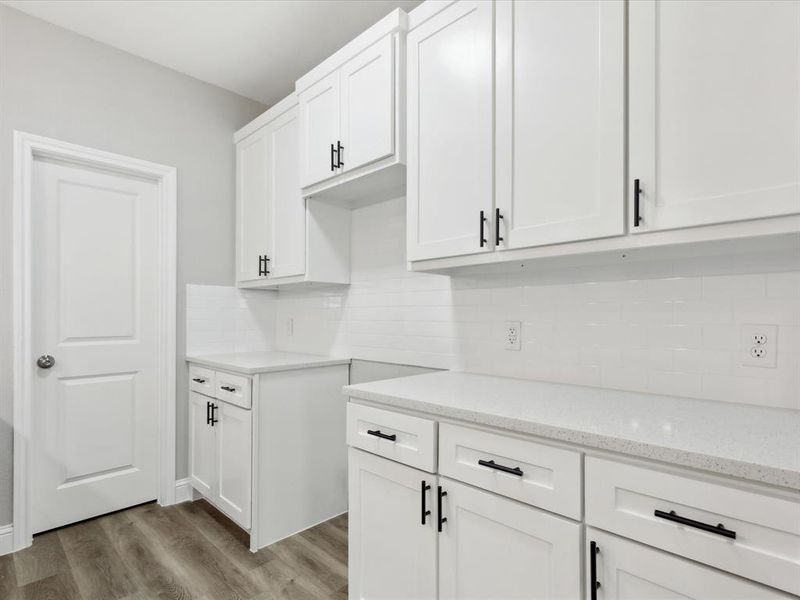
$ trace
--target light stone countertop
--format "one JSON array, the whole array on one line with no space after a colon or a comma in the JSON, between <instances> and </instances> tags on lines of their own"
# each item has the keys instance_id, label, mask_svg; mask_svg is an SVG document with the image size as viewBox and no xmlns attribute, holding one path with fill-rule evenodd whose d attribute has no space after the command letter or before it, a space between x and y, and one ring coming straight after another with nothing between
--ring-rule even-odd
<instances>
[{"instance_id":1,"label":"light stone countertop","mask_svg":"<svg viewBox=\"0 0 800 600\"><path fill-rule=\"evenodd\" d=\"M718 474L800 490L800 411L597 388L455 372L439 372L343 387L344 393L354 398L442 417L534 435L597 449L699 469Z\"/></svg>"},{"instance_id":2,"label":"light stone countertop","mask_svg":"<svg viewBox=\"0 0 800 600\"><path fill-rule=\"evenodd\" d=\"M337 365L345 365L350 363L350 359L308 354L281 352L247 352L240 353L192 356L187 356L186 361L195 364L207 367L251 375L255 374L282 371Z\"/></svg>"}]
</instances>

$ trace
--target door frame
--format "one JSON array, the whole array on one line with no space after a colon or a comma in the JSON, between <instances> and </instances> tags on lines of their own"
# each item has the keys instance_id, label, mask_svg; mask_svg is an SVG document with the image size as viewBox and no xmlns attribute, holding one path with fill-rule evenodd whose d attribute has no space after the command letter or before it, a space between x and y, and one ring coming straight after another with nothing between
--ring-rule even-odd
<instances>
[{"instance_id":1,"label":"door frame","mask_svg":"<svg viewBox=\"0 0 800 600\"><path fill-rule=\"evenodd\" d=\"M159 243L159 295L158 328L159 364L158 381L159 425L159 505L175 504L176 469L176 341L177 267L177 172L175 168L14 130L13 215L13 445L13 547L16 551L31 545L29 485L29 445L31 429L31 396L33 369L31 341L32 261L31 215L33 164L35 159L44 157L152 180L158 185Z\"/></svg>"}]
</instances>

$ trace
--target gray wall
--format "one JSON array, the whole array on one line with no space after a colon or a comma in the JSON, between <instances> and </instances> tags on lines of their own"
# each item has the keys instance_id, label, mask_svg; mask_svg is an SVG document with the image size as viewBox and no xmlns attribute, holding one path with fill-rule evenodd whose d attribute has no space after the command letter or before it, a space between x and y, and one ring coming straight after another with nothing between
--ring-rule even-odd
<instances>
[{"instance_id":1,"label":"gray wall","mask_svg":"<svg viewBox=\"0 0 800 600\"><path fill-rule=\"evenodd\" d=\"M266 109L256 102L151 63L0 5L0 221L0 525L12 521L12 362L11 282L12 274L11 220L12 200L12 131L20 130L176 167L178 172L178 478L186 475L184 329L185 283L233 285L234 276L234 169L233 132Z\"/></svg>"}]
</instances>

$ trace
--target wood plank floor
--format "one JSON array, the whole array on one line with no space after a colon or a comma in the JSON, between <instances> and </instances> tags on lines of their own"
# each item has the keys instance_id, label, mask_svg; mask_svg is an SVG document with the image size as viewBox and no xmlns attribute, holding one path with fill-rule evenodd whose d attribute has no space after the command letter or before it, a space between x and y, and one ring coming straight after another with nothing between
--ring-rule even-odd
<instances>
[{"instance_id":1,"label":"wood plank floor","mask_svg":"<svg viewBox=\"0 0 800 600\"><path fill-rule=\"evenodd\" d=\"M38 535L31 547L20 552L0 557L0 600L200 600L347 599L347 514L338 517L252 554L248 549L249 537L207 502L201 500L164 508L154 504L148 504Z\"/></svg>"}]
</instances>

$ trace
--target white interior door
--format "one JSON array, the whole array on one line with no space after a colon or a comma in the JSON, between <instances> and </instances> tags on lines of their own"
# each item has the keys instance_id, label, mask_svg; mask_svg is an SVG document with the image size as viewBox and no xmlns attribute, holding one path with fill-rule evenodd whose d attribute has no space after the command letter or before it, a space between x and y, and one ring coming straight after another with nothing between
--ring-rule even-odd
<instances>
[{"instance_id":1,"label":"white interior door","mask_svg":"<svg viewBox=\"0 0 800 600\"><path fill-rule=\"evenodd\" d=\"M346 63L340 70L342 102L342 141L344 149L340 158L345 172L389 156L394 152L394 100L395 94L394 45L392 35L387 36Z\"/></svg>"},{"instance_id":2,"label":"white interior door","mask_svg":"<svg viewBox=\"0 0 800 600\"><path fill-rule=\"evenodd\" d=\"M349 597L354 600L404 599L431 600L436 599L436 552L437 536L435 506L436 476L350 447L348 456L349 466ZM422 498L424 492L425 504L430 513L422 524ZM423 482L431 488L423 491Z\"/></svg>"},{"instance_id":3,"label":"white interior door","mask_svg":"<svg viewBox=\"0 0 800 600\"><path fill-rule=\"evenodd\" d=\"M208 498L213 494L216 466L215 462L216 452L215 432L210 422L210 416L212 399L196 392L190 392L189 417L189 474L193 487Z\"/></svg>"},{"instance_id":4,"label":"white interior door","mask_svg":"<svg viewBox=\"0 0 800 600\"><path fill-rule=\"evenodd\" d=\"M624 130L625 6L622 0L531 1L527 0L502 0L496 4L497 36L497 105L496 204L502 216L498 240L493 229L491 243L502 249L528 247L624 234Z\"/></svg>"},{"instance_id":5,"label":"white interior door","mask_svg":"<svg viewBox=\"0 0 800 600\"><path fill-rule=\"evenodd\" d=\"M518 598L547 600L580 598L581 592L581 524L442 477L440 484L447 493L444 498L443 515L447 520L440 535L439 553L440 599L456 599Z\"/></svg>"},{"instance_id":6,"label":"white interior door","mask_svg":"<svg viewBox=\"0 0 800 600\"><path fill-rule=\"evenodd\" d=\"M335 156L331 149L332 144L335 150L340 140L340 75L338 69L298 95L300 114L301 152L301 184L305 187L318 183L339 173Z\"/></svg>"},{"instance_id":7,"label":"white interior door","mask_svg":"<svg viewBox=\"0 0 800 600\"><path fill-rule=\"evenodd\" d=\"M50 368L37 368L32 381L30 486L32 532L37 532L158 498L158 337L159 283L158 188L155 182L68 163L36 159L32 175L32 345L35 355L53 355L56 363Z\"/></svg>"},{"instance_id":8,"label":"white interior door","mask_svg":"<svg viewBox=\"0 0 800 600\"><path fill-rule=\"evenodd\" d=\"M485 252L493 249L489 235L492 222L494 137L493 122L493 3L482 0L462 0L451 5L409 33L407 40L408 67L407 204L407 254L410 261ZM487 220L484 225L486 243L480 244L481 210Z\"/></svg>"},{"instance_id":9,"label":"white interior door","mask_svg":"<svg viewBox=\"0 0 800 600\"><path fill-rule=\"evenodd\" d=\"M224 402L216 401L214 412L215 422L213 426L216 434L217 450L217 461L216 478L217 490L213 497L217 500L220 509L245 529L250 528L251 508L251 472L252 424L251 411Z\"/></svg>"},{"instance_id":10,"label":"white interior door","mask_svg":"<svg viewBox=\"0 0 800 600\"><path fill-rule=\"evenodd\" d=\"M633 202L635 180L640 180L642 221L634 232L687 227L800 212L800 2L748 0L721 3L713 0L639 0L629 3L629 196Z\"/></svg>"},{"instance_id":11,"label":"white interior door","mask_svg":"<svg viewBox=\"0 0 800 600\"><path fill-rule=\"evenodd\" d=\"M794 597L703 565L618 537L587 527L587 590L593 585L590 579L591 568L590 542L594 541L600 550L595 554L598 589L597 594L598 600L778 600L789 600Z\"/></svg>"},{"instance_id":12,"label":"white interior door","mask_svg":"<svg viewBox=\"0 0 800 600\"><path fill-rule=\"evenodd\" d=\"M271 248L270 232L271 234L270 216L272 212L269 175L273 158L269 126L255 132L236 144L236 211L237 245L236 250L237 282L259 279L259 256L268 255Z\"/></svg>"},{"instance_id":13,"label":"white interior door","mask_svg":"<svg viewBox=\"0 0 800 600\"><path fill-rule=\"evenodd\" d=\"M306 220L305 201L300 191L299 162L300 158L298 109L294 107L268 125L271 149L270 153L269 180L272 212L270 222L272 246L269 266L270 278L300 275L305 274L306 238Z\"/></svg>"}]
</instances>

